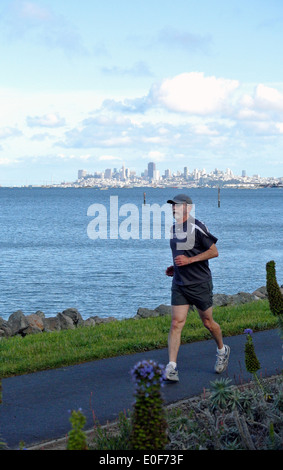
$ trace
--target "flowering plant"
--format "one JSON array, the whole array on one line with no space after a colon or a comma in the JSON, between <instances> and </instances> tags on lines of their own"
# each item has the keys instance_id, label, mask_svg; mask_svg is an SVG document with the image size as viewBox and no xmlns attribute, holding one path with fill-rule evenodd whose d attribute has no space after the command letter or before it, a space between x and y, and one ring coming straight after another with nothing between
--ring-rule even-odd
<instances>
[{"instance_id":1,"label":"flowering plant","mask_svg":"<svg viewBox=\"0 0 283 470\"><path fill-rule=\"evenodd\" d=\"M146 396L148 396L150 391L159 390L159 388L164 386L165 376L165 367L162 365L157 363L152 360L144 360L139 362L135 365L131 371L132 380L133 380L136 386L136 393L145 392Z\"/></svg>"},{"instance_id":2,"label":"flowering plant","mask_svg":"<svg viewBox=\"0 0 283 470\"><path fill-rule=\"evenodd\" d=\"M245 363L247 371L253 374L254 374L261 368L260 363L255 353L253 341L251 336L253 332L251 329L246 329L245 332L247 335L247 341L245 347Z\"/></svg>"},{"instance_id":3,"label":"flowering plant","mask_svg":"<svg viewBox=\"0 0 283 470\"><path fill-rule=\"evenodd\" d=\"M164 383L165 377L165 367L151 360L147 361L145 360L137 363L131 371L132 378L135 384L135 389L136 401L134 407L132 422L131 443L132 448L138 450L144 450L148 449L155 450L163 450L167 441L167 424L163 407L163 401L160 390Z\"/></svg>"}]
</instances>

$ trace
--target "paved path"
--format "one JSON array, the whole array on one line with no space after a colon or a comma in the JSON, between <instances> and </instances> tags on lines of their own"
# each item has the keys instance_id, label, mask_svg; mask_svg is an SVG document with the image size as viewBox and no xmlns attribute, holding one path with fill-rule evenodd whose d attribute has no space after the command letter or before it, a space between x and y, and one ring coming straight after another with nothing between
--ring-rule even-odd
<instances>
[{"instance_id":1,"label":"paved path","mask_svg":"<svg viewBox=\"0 0 283 470\"><path fill-rule=\"evenodd\" d=\"M70 430L69 414L68 410L81 408L87 419L86 429L93 427L93 414L101 424L116 419L120 411L132 409L134 387L129 372L138 361L144 359L152 359L163 364L167 364L167 348L132 355L95 361L73 366L3 379L3 402L0 406L0 441L4 440L10 449L17 449L21 440L28 446L35 445L43 441L64 437ZM204 388L210 388L210 382L220 377L213 372L216 351L214 340L181 345L178 360L180 382L166 385L162 390L165 402L170 403L200 394ZM261 372L263 377L275 375L282 371L282 342L276 329L253 334L253 338L257 356L261 364ZM223 376L228 377L236 384L250 380L250 375L246 372L244 360L244 347L247 335L243 335L226 338L225 343L231 346L229 367Z\"/></svg>"}]
</instances>

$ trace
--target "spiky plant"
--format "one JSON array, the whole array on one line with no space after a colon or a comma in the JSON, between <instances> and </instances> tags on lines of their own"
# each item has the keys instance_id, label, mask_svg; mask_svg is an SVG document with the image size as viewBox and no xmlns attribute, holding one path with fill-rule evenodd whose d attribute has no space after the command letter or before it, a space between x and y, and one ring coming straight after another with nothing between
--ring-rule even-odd
<instances>
[{"instance_id":1,"label":"spiky plant","mask_svg":"<svg viewBox=\"0 0 283 470\"><path fill-rule=\"evenodd\" d=\"M252 329L248 329L244 331L247 333L247 340L245 346L245 364L247 371L253 374L254 374L261 368L260 363L256 355L252 338Z\"/></svg>"},{"instance_id":2,"label":"spiky plant","mask_svg":"<svg viewBox=\"0 0 283 470\"><path fill-rule=\"evenodd\" d=\"M222 410L225 409L230 408L231 405L233 405L235 395L233 389L231 385L231 379L227 378L221 378L211 383L211 390L210 401L212 409L214 410L218 408Z\"/></svg>"},{"instance_id":3,"label":"spiky plant","mask_svg":"<svg viewBox=\"0 0 283 470\"><path fill-rule=\"evenodd\" d=\"M280 288L277 282L276 275L275 263L273 260L266 263L266 284L269 303L271 312L277 316L283 315L283 296L281 292Z\"/></svg>"},{"instance_id":4,"label":"spiky plant","mask_svg":"<svg viewBox=\"0 0 283 470\"><path fill-rule=\"evenodd\" d=\"M266 395L263 387L258 378L257 373L261 366L259 361L256 355L253 342L252 336L251 336L253 332L251 329L247 329L246 328L245 333L247 333L247 340L245 346L245 364L246 368L249 373L253 374L254 378L264 395Z\"/></svg>"},{"instance_id":5,"label":"spiky plant","mask_svg":"<svg viewBox=\"0 0 283 470\"><path fill-rule=\"evenodd\" d=\"M161 392L161 387L164 381L164 367L150 360L151 361L140 361L131 371L132 377L136 385L136 398L132 418L132 430L130 440L132 450L163 450L168 440L167 435L167 425Z\"/></svg>"}]
</instances>

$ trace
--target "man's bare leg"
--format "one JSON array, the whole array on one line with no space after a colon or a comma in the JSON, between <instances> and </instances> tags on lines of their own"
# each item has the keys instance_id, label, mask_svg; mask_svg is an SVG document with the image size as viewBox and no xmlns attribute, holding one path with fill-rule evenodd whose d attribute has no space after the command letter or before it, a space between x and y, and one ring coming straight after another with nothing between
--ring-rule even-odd
<instances>
[{"instance_id":1,"label":"man's bare leg","mask_svg":"<svg viewBox=\"0 0 283 470\"><path fill-rule=\"evenodd\" d=\"M230 348L228 345L224 345L223 342L222 334L220 326L213 320L212 311L212 307L204 311L198 310L199 314L204 326L209 330L217 345L217 358L214 369L216 373L220 373L227 369L230 352Z\"/></svg>"},{"instance_id":2,"label":"man's bare leg","mask_svg":"<svg viewBox=\"0 0 283 470\"><path fill-rule=\"evenodd\" d=\"M202 321L204 326L209 330L216 343L219 350L223 348L223 341L221 329L218 323L216 323L213 319L213 310L211 306L210 308L205 311L198 310L199 315Z\"/></svg>"},{"instance_id":3,"label":"man's bare leg","mask_svg":"<svg viewBox=\"0 0 283 470\"><path fill-rule=\"evenodd\" d=\"M180 305L176 306L171 306L172 314L171 326L168 338L168 342L169 362L173 362L177 363L177 357L181 342L181 333L186 321L187 316L189 309L189 305Z\"/></svg>"}]
</instances>

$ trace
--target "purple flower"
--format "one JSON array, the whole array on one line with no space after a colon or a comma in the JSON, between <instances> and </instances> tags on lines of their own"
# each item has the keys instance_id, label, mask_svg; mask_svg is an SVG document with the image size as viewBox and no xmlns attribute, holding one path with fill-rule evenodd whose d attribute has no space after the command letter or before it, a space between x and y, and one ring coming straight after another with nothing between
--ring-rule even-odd
<instances>
[{"instance_id":1,"label":"purple flower","mask_svg":"<svg viewBox=\"0 0 283 470\"><path fill-rule=\"evenodd\" d=\"M151 387L156 387L161 385L164 379L165 369L164 366L155 362L151 360L147 361L148 360L144 360L139 362L134 366L130 372L133 380L137 388L141 390L149 389Z\"/></svg>"},{"instance_id":2,"label":"purple flower","mask_svg":"<svg viewBox=\"0 0 283 470\"><path fill-rule=\"evenodd\" d=\"M253 330L248 328L249 329L245 329L244 332L246 334L252 335L253 334Z\"/></svg>"}]
</instances>

